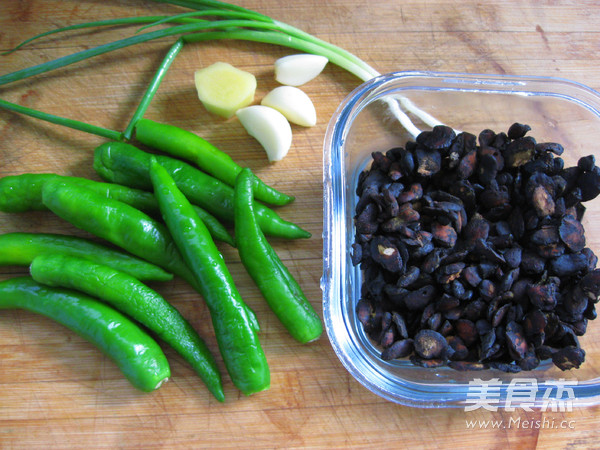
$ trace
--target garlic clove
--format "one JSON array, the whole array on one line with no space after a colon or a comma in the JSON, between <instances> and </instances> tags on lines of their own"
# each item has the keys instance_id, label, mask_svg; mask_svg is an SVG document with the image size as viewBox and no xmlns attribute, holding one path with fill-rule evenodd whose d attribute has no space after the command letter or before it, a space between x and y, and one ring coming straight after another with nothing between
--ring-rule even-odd
<instances>
[{"instance_id":1,"label":"garlic clove","mask_svg":"<svg viewBox=\"0 0 600 450\"><path fill-rule=\"evenodd\" d=\"M275 109L281 113L291 122L301 126L310 127L314 126L317 120L315 106L307 94L299 88L291 86L281 86L272 90L262 99L261 104Z\"/></svg>"},{"instance_id":2,"label":"garlic clove","mask_svg":"<svg viewBox=\"0 0 600 450\"><path fill-rule=\"evenodd\" d=\"M292 86L298 86L304 84L313 79L321 73L328 61L326 57L320 55L306 54L296 54L283 57L275 61L275 79L282 84Z\"/></svg>"},{"instance_id":3,"label":"garlic clove","mask_svg":"<svg viewBox=\"0 0 600 450\"><path fill-rule=\"evenodd\" d=\"M253 105L237 110L236 115L250 136L254 137L266 151L268 158L270 162L278 161L287 155L292 143L292 132L290 124L283 114L276 110L270 107L261 105Z\"/></svg>"}]
</instances>

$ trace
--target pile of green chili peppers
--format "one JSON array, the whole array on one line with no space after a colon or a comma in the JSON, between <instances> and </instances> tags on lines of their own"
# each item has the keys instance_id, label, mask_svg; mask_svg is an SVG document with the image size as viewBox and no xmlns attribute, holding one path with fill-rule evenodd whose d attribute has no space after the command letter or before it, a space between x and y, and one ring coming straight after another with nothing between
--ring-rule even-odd
<instances>
[{"instance_id":1,"label":"pile of green chili peppers","mask_svg":"<svg viewBox=\"0 0 600 450\"><path fill-rule=\"evenodd\" d=\"M309 232L281 218L270 206L284 206L294 198L272 188L201 137L171 125L154 122L143 117L169 67L185 43L203 39L234 38L238 34L186 33L207 29L204 19L177 16L170 18L176 23L194 22L191 27L183 25L173 30L146 33L1 76L0 86L123 47L168 35L182 34L166 54L124 132L119 132L42 112L0 99L1 108L110 139L95 149L93 167L104 182L55 174L25 174L0 178L0 211L15 213L45 209L112 245L108 246L77 237L53 234L9 233L0 236L0 264L29 266L30 276L0 281L0 309L23 308L56 320L87 339L112 358L132 384L143 391L155 390L170 377L169 362L149 331L174 349L189 363L218 401L224 401L223 383L213 354L188 321L160 294L146 285L144 281L167 281L178 275L203 296L210 313L219 351L233 384L247 395L270 388L270 372L259 339L259 321L240 295L215 241L238 247L240 259L268 304L293 338L303 343L318 339L322 332L322 322L297 283L268 242L266 236L293 239L310 238ZM268 20L286 34L248 32L244 37L260 41L267 35L270 42L300 49L320 49L340 63L332 46L289 26ZM244 17L262 24L267 17L221 1L195 1L187 2L167 2L205 11L215 16ZM57 30L116 24L118 20L95 22ZM136 141L163 154L150 154L130 144ZM157 18L141 18L142 23L155 23ZM140 23L135 17L122 23ZM235 231L232 237L226 224Z\"/></svg>"},{"instance_id":2,"label":"pile of green chili peppers","mask_svg":"<svg viewBox=\"0 0 600 450\"><path fill-rule=\"evenodd\" d=\"M305 343L318 339L322 332L321 320L267 240L266 235L294 239L310 237L310 233L283 219L264 203L280 206L294 199L263 183L249 169L240 167L227 155L193 133L168 125L141 118L135 128L138 142L172 156L151 154L125 142L110 142L100 145L94 152L94 168L105 182L53 174L25 174L0 178L0 211L16 213L34 210L48 210L77 227L114 245L109 246L74 236L37 233L8 233L0 236L0 265L29 265L30 275L0 282L0 308L23 308L52 318L89 340L112 359L135 387L144 391L154 391L171 376L169 364L161 348L148 331L176 350L192 367L218 401L225 401L222 379L215 359L204 341L186 319L157 292L146 285L145 281L168 281L175 275L184 279L203 297L209 310L220 354L233 384L247 396L270 388L270 372L259 338L259 323L254 313L242 300L215 240L237 247L242 262L270 307L295 340ZM235 231L232 237L226 224Z\"/></svg>"}]
</instances>

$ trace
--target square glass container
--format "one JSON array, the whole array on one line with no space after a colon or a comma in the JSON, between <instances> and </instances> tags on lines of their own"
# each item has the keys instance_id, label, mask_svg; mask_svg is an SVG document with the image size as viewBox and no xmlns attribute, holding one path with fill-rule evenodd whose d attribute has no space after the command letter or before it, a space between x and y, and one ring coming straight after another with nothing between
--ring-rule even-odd
<instances>
[{"instance_id":1,"label":"square glass container","mask_svg":"<svg viewBox=\"0 0 600 450\"><path fill-rule=\"evenodd\" d=\"M371 80L358 87L343 101L330 121L324 144L324 245L322 287L325 327L334 350L351 375L372 392L393 402L416 407L465 407L473 404L474 393L481 392L474 384L491 380L490 401L496 407L531 406L541 408L553 406L549 400L563 399L578 407L600 403L600 320L590 321L585 335L579 338L587 358L580 368L564 372L545 361L536 370L511 374L495 370L461 372L448 368L427 369L415 366L408 360L382 361L380 351L367 337L356 317L355 307L360 295L362 281L359 267L353 266L350 255L355 233L353 218L357 197L355 192L359 174L369 165L372 151L387 151L414 138L390 111L388 99L406 100L439 121L456 129L478 135L483 128L506 132L511 124L518 122L531 125L530 135L540 142L558 142L564 146L565 167L576 165L579 157L597 153L600 142L600 94L585 86L568 80L555 78L421 72L395 72ZM600 198L586 203L587 210L582 222L586 230L586 245L600 256ZM419 130L432 129L413 113L406 113ZM515 386L522 382L530 388L526 395L515 395ZM561 391L556 386L562 383L569 389Z\"/></svg>"}]
</instances>

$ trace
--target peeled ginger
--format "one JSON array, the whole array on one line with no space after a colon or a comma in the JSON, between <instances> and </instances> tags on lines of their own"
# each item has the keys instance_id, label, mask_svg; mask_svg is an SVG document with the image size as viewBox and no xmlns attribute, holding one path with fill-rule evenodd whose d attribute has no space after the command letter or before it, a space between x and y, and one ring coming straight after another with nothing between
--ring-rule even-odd
<instances>
[{"instance_id":1,"label":"peeled ginger","mask_svg":"<svg viewBox=\"0 0 600 450\"><path fill-rule=\"evenodd\" d=\"M208 111L212 113L228 119L232 117L238 110L249 105L254 99L257 84L255 76L248 72L238 69L227 63L221 62L217 62L207 67L199 70L195 72L195 81L198 97Z\"/></svg>"}]
</instances>

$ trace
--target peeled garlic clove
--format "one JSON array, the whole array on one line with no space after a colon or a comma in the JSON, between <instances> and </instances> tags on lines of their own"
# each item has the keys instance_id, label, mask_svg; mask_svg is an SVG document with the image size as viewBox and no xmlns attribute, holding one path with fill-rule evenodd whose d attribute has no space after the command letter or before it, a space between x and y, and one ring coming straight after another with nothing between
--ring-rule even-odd
<instances>
[{"instance_id":1,"label":"peeled garlic clove","mask_svg":"<svg viewBox=\"0 0 600 450\"><path fill-rule=\"evenodd\" d=\"M261 104L275 109L281 113L291 122L306 127L310 127L316 125L316 110L311 100L308 95L297 87L287 86L281 86L272 90L262 99Z\"/></svg>"},{"instance_id":2,"label":"peeled garlic clove","mask_svg":"<svg viewBox=\"0 0 600 450\"><path fill-rule=\"evenodd\" d=\"M253 137L262 145L266 152L270 162L278 161L287 155L292 143L292 132L291 127L287 119L278 111L270 107L261 105L255 105L243 108L236 112L236 115L248 133Z\"/></svg>"},{"instance_id":3,"label":"peeled garlic clove","mask_svg":"<svg viewBox=\"0 0 600 450\"><path fill-rule=\"evenodd\" d=\"M308 54L297 54L283 57L279 59L275 62L275 79L282 84L292 86L299 86L313 79L321 73L328 61L326 57L318 55Z\"/></svg>"}]
</instances>

